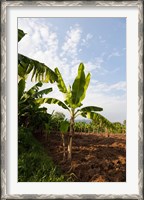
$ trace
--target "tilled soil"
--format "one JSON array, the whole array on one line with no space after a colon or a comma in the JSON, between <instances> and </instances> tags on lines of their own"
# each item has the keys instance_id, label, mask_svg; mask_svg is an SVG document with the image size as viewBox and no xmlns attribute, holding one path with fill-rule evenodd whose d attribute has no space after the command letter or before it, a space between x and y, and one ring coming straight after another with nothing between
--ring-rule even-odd
<instances>
[{"instance_id":1,"label":"tilled soil","mask_svg":"<svg viewBox=\"0 0 144 200\"><path fill-rule=\"evenodd\" d=\"M63 150L61 137L59 133L55 133L50 135L47 141L43 135L37 134L36 137L44 146L46 152L52 157L55 164L59 166L64 174L67 174L72 176L76 182L126 182L126 136L123 134L111 134L108 138L106 135L90 133L75 133L73 140L72 157L72 161L73 162L69 163L63 160Z\"/></svg>"}]
</instances>

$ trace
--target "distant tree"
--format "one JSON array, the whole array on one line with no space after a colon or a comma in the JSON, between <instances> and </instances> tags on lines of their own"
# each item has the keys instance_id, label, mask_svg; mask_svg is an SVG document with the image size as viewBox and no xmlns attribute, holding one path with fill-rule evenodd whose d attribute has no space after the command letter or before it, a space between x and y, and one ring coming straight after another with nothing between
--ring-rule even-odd
<instances>
[{"instance_id":1,"label":"distant tree","mask_svg":"<svg viewBox=\"0 0 144 200\"><path fill-rule=\"evenodd\" d=\"M123 125L127 126L126 125L126 120L124 120L123 123Z\"/></svg>"},{"instance_id":2,"label":"distant tree","mask_svg":"<svg viewBox=\"0 0 144 200\"><path fill-rule=\"evenodd\" d=\"M122 133L123 131L123 124L122 124L119 122L114 122L113 124L115 128L116 133Z\"/></svg>"},{"instance_id":3,"label":"distant tree","mask_svg":"<svg viewBox=\"0 0 144 200\"><path fill-rule=\"evenodd\" d=\"M53 117L53 119L56 119L61 121L65 119L65 115L61 112L54 112Z\"/></svg>"}]
</instances>

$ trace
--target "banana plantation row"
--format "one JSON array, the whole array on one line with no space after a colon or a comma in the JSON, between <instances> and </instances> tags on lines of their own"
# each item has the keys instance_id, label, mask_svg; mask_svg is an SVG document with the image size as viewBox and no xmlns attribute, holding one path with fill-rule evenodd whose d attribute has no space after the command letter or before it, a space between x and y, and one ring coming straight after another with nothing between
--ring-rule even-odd
<instances>
[{"instance_id":1,"label":"banana plantation row","mask_svg":"<svg viewBox=\"0 0 144 200\"><path fill-rule=\"evenodd\" d=\"M33 128L35 131L39 132L48 136L51 132L51 134L53 133L64 132L64 134L68 134L69 130L70 124L69 120L66 119L64 114L60 112L53 112L52 114L48 114L46 113L44 107L39 114L37 111L37 119L36 121L32 119L31 119L30 111L29 114L30 116L24 116L19 118L19 125L29 128ZM93 121L78 120L80 121L76 121L74 125L74 132L78 132L80 133L84 132L84 133L109 134L125 134L126 132L126 122L125 119L123 123L117 122L112 123L109 127L105 125L103 121L98 122L98 119L97 121L91 120ZM36 113L33 113L33 117L35 114Z\"/></svg>"}]
</instances>

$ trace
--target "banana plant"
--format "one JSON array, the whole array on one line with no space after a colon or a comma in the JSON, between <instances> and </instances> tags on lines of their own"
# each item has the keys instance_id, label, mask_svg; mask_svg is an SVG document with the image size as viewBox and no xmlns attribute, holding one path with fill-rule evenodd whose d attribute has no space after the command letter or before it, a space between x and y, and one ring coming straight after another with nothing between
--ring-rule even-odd
<instances>
[{"instance_id":1,"label":"banana plant","mask_svg":"<svg viewBox=\"0 0 144 200\"><path fill-rule=\"evenodd\" d=\"M52 83L57 80L57 76L54 71L53 71L48 67L44 64L38 61L21 54L18 54L18 106L19 110L18 111L19 125L22 123L26 122L30 123L34 117L34 115L38 117L39 116L46 116L45 119L49 115L44 108L39 108L40 104L37 104L34 100L37 98L41 98L43 94L47 94L52 91L52 88L44 89L46 90L39 91L39 87L43 86L42 85L42 81L44 83L50 82ZM39 82L34 86L28 91L25 91L26 80L29 75L31 75L31 81ZM23 30L18 29L18 42L20 42L25 35L27 34L23 32Z\"/></svg>"},{"instance_id":2,"label":"banana plant","mask_svg":"<svg viewBox=\"0 0 144 200\"><path fill-rule=\"evenodd\" d=\"M90 78L90 73L89 73L85 76L84 68L84 64L82 63L81 62L78 68L78 72L76 77L72 85L72 87L70 86L66 87L66 86L60 72L59 72L58 68L55 68L55 72L58 78L57 81L57 85L59 89L59 91L63 93L64 95L64 100L63 102L57 99L51 98L40 98L36 100L39 103L57 104L65 109L69 111L70 115L70 128L69 135L67 153L68 151L68 160L70 160L71 162L72 156L72 141L74 133L74 126L75 118L80 115L84 116L88 114L86 113L95 113L98 111L102 111L103 109L99 107L94 106L90 106L79 108L83 105L82 102L84 100L88 86L89 86Z\"/></svg>"},{"instance_id":3,"label":"banana plant","mask_svg":"<svg viewBox=\"0 0 144 200\"><path fill-rule=\"evenodd\" d=\"M102 127L106 128L105 129L105 131L108 137L109 137L109 133L108 130L110 130L114 128L114 126L112 122L111 122L103 116L101 114L92 112L86 112L88 113L83 113L83 117L87 118L92 119L94 124L99 124L100 129Z\"/></svg>"},{"instance_id":4,"label":"banana plant","mask_svg":"<svg viewBox=\"0 0 144 200\"><path fill-rule=\"evenodd\" d=\"M22 79L19 81L18 88L18 115L19 125L21 125L21 123L24 123L26 127L27 126L32 122L34 118L40 116L45 115L46 117L49 115L46 111L48 110L45 108L39 108L40 104L36 103L35 100L36 99L41 97L45 94L47 94L52 91L52 88L48 88L43 90L39 90L39 89L42 85L42 83L40 82L37 83L27 91L25 91L25 87L26 83L24 79ZM37 123L39 121L38 119ZM36 124L35 125L36 127Z\"/></svg>"},{"instance_id":5,"label":"banana plant","mask_svg":"<svg viewBox=\"0 0 144 200\"><path fill-rule=\"evenodd\" d=\"M65 135L68 131L69 127L69 122L66 120L64 120L60 122L60 131L62 140L63 148L63 159L64 161L66 157L65 146L66 146L65 141Z\"/></svg>"},{"instance_id":6,"label":"banana plant","mask_svg":"<svg viewBox=\"0 0 144 200\"><path fill-rule=\"evenodd\" d=\"M31 73L31 81L41 82L39 81L41 81L45 83L51 82L52 83L56 81L57 80L57 76L54 71L53 71L48 67L45 64L21 54L18 54L18 74L19 82L22 79L26 80L29 74ZM20 29L18 29L18 42L27 34L23 32L24 31Z\"/></svg>"}]
</instances>

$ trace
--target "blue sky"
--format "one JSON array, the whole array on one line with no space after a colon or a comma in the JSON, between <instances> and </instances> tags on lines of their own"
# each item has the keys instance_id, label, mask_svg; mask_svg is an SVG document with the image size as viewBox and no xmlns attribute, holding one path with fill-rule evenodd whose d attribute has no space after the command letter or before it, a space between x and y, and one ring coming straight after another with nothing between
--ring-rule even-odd
<instances>
[{"instance_id":1,"label":"blue sky","mask_svg":"<svg viewBox=\"0 0 144 200\"><path fill-rule=\"evenodd\" d=\"M118 121L122 122L126 117L126 18L18 18L18 28L22 29L27 34L20 42L18 46L18 52L40 61L44 63L52 69L58 67L67 85L72 83L77 73L77 69L80 62L84 62L86 73L91 72L91 81L87 92L87 96L83 102L83 106L92 105L103 107L103 111L101 113L111 121ZM44 88L53 86L53 93L49 94L49 96L53 96L62 100L63 100L63 96L57 89L56 85L52 85L48 83L43 86ZM48 105L48 112L52 112L52 110L63 111L57 105ZM33 85L28 79L27 88ZM64 114L68 117L68 113Z\"/></svg>"}]
</instances>

